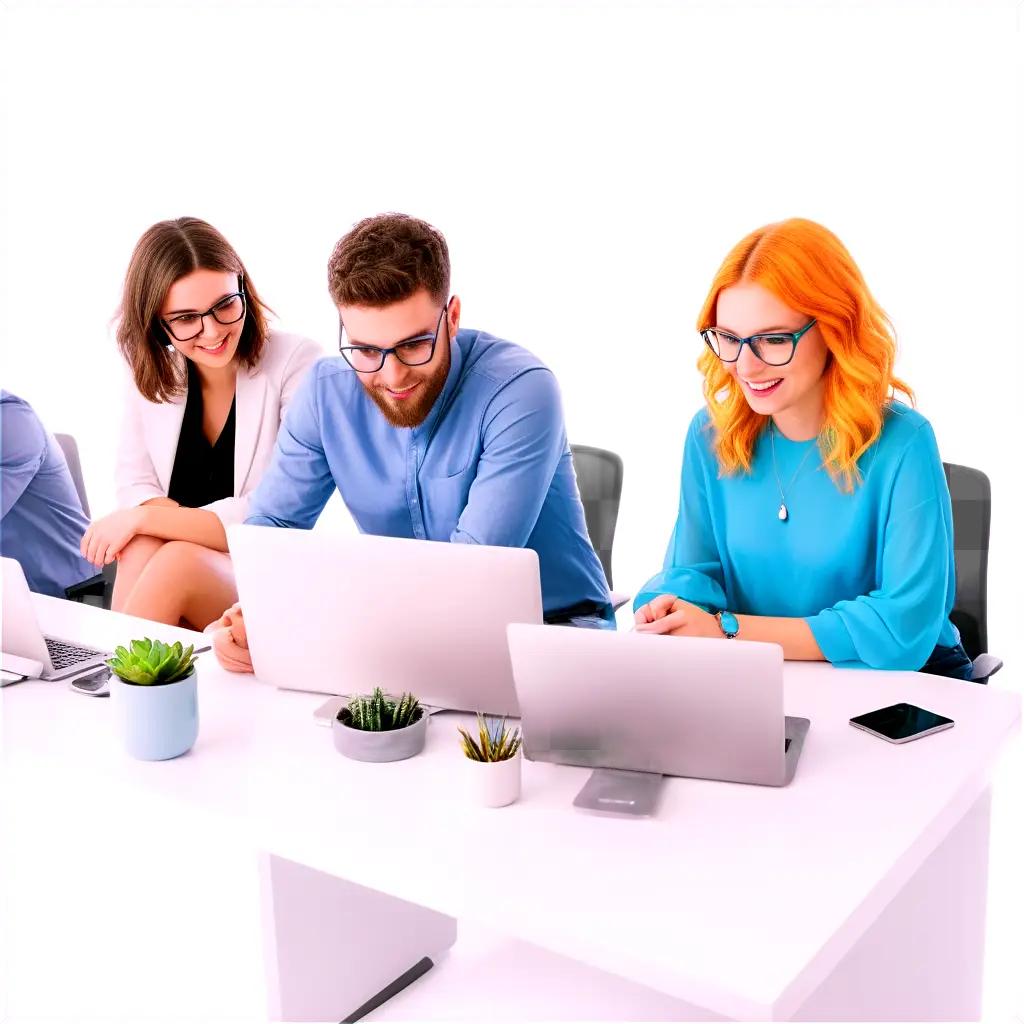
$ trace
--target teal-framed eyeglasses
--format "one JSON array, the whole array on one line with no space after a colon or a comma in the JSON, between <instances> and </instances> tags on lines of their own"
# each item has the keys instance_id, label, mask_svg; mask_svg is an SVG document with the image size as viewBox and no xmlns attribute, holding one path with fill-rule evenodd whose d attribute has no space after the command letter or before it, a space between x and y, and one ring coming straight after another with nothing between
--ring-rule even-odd
<instances>
[{"instance_id":1,"label":"teal-framed eyeglasses","mask_svg":"<svg viewBox=\"0 0 1024 1024\"><path fill-rule=\"evenodd\" d=\"M704 341L720 360L727 363L734 363L739 359L743 346L747 345L757 358L769 365L780 366L788 364L793 358L798 342L817 322L813 319L797 332L768 332L742 338L718 328L707 328L700 332Z\"/></svg>"}]
</instances>

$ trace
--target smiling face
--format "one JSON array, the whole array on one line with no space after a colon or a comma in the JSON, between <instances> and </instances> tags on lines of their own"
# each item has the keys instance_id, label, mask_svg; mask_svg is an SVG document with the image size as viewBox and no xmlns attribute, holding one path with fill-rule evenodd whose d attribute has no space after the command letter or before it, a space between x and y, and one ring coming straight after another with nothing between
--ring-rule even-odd
<instances>
[{"instance_id":1,"label":"smiling face","mask_svg":"<svg viewBox=\"0 0 1024 1024\"><path fill-rule=\"evenodd\" d=\"M344 345L390 348L408 340L433 335L437 330L437 341L430 362L412 367L401 362L395 354L388 355L381 369L375 372L356 374L368 394L392 426L412 428L423 423L444 387L450 366L450 340L457 330L460 307L458 296L451 298L446 316L442 315L442 307L424 288L405 299L384 307L338 306L345 333Z\"/></svg>"},{"instance_id":2,"label":"smiling face","mask_svg":"<svg viewBox=\"0 0 1024 1024\"><path fill-rule=\"evenodd\" d=\"M160 308L159 317L165 323L174 320L173 326L177 335L184 336L200 331L199 315L215 307L220 318L227 321L238 315L244 308L237 299L232 301L227 298L240 290L239 277L236 273L208 270L196 270L176 280L169 290ZM165 335L176 350L199 367L214 370L223 369L234 362L247 313L233 323L222 324L212 315L203 316L200 333L192 340L180 341L164 327Z\"/></svg>"},{"instance_id":3,"label":"smiling face","mask_svg":"<svg viewBox=\"0 0 1024 1024\"><path fill-rule=\"evenodd\" d=\"M800 338L790 362L782 366L772 366L759 359L748 345L743 345L737 362L723 364L728 373L737 380L749 405L757 414L772 416L782 433L794 440L814 438L820 430L823 409L824 373L827 361L828 350L816 324ZM715 326L740 338L779 331L797 334L812 318L789 307L768 290L757 284L737 284L722 290L717 297Z\"/></svg>"}]
</instances>

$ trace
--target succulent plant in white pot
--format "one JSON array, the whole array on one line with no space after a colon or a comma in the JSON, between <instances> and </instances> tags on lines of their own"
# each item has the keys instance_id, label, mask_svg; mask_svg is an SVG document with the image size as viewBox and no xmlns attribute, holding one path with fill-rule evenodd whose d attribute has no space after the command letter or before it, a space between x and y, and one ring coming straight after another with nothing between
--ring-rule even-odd
<instances>
[{"instance_id":1,"label":"succulent plant in white pot","mask_svg":"<svg viewBox=\"0 0 1024 1024\"><path fill-rule=\"evenodd\" d=\"M499 807L507 805L518 799L521 789L522 736L519 728L510 729L505 719L490 718L478 713L476 736L460 726L461 748L467 760L471 788L477 801L488 807Z\"/></svg>"}]
</instances>

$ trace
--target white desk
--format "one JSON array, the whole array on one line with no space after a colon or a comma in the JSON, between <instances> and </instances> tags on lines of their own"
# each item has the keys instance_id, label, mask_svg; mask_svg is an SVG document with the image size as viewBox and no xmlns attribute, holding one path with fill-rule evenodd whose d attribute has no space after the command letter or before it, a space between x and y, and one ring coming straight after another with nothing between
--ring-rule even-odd
<instances>
[{"instance_id":1,"label":"white desk","mask_svg":"<svg viewBox=\"0 0 1024 1024\"><path fill-rule=\"evenodd\" d=\"M691 780L668 780L656 819L627 821L584 815L569 806L587 770L525 763L523 799L506 809L473 808L461 794L462 764L451 715L432 720L425 754L405 762L375 766L347 761L334 751L328 730L311 723L318 695L277 692L253 680L224 673L205 655L200 664L200 738L191 754L171 762L140 765L119 752L104 702L69 692L59 684L21 684L2 693L6 802L24 817L42 801L103 821L136 813L173 848L192 850L171 878L182 905L180 930L200 902L202 926L191 939L206 955L172 958L169 994L202 1018L231 1002L236 1020L255 1007L254 979L260 972L251 928L260 890L271 1018L339 1020L423 955L436 956L455 940L457 920L478 936L485 925L491 959L458 976L460 942L438 968L374 1016L445 1016L445 1001L488 978L474 1014L497 999L502 1012L594 1017L595 993L610 1016L688 1019L971 1019L980 1014L990 774L999 750L1019 724L1020 700L1009 692L921 675L860 673L806 665L787 665L786 710L813 723L793 785L779 790ZM848 726L848 717L903 698L955 718L956 728L905 746L888 745ZM46 630L98 641L115 620L93 609L38 599ZM134 862L125 882L109 872L108 906L145 900L145 874ZM28 893L39 893L29 838L14 851ZM227 978L211 979L209 949L230 950ZM152 916L140 930L158 937L171 926ZM103 786L82 784L85 767ZM28 895L11 909L29 913ZM528 970L529 992L517 989ZM194 857L199 842L210 857Z\"/></svg>"},{"instance_id":2,"label":"white desk","mask_svg":"<svg viewBox=\"0 0 1024 1024\"><path fill-rule=\"evenodd\" d=\"M0 690L0 972L0 1021L122 1021L265 1020L258 864L245 823L248 805L245 760L247 716L269 692L227 678L205 689L201 699L201 735L194 753L165 764L134 762L119 748L110 701L71 692L66 682L25 682ZM186 638L188 634L82 605L37 596L37 609L44 631L108 647L142 635Z\"/></svg>"}]
</instances>

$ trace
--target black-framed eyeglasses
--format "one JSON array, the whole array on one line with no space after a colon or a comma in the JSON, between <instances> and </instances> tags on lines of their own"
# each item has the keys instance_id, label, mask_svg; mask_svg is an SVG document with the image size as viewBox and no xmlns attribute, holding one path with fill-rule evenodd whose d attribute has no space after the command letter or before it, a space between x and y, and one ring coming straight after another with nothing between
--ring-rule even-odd
<instances>
[{"instance_id":1,"label":"black-framed eyeglasses","mask_svg":"<svg viewBox=\"0 0 1024 1024\"><path fill-rule=\"evenodd\" d=\"M210 316L218 323L225 326L236 323L244 317L246 312L246 301L242 283L242 276L238 275L239 291L225 296L203 313L193 312L183 313L167 319L161 318L160 322L175 340L182 342L193 340L203 334L205 317Z\"/></svg>"},{"instance_id":2,"label":"black-framed eyeglasses","mask_svg":"<svg viewBox=\"0 0 1024 1024\"><path fill-rule=\"evenodd\" d=\"M339 317L339 350L351 367L358 373L373 373L382 369L387 356L392 355L405 365L412 366L424 365L430 362L433 357L442 322L446 317L450 303L450 298L442 310L435 331L431 334L424 334L407 339L389 348L382 348L374 346L346 344L349 340L344 324Z\"/></svg>"},{"instance_id":3,"label":"black-framed eyeglasses","mask_svg":"<svg viewBox=\"0 0 1024 1024\"><path fill-rule=\"evenodd\" d=\"M817 322L813 319L797 332L773 332L758 334L745 338L740 338L726 331L716 328L703 329L700 333L705 343L723 362L734 363L739 359L743 345L747 345L757 358L769 365L780 366L788 364L793 358L798 342Z\"/></svg>"}]
</instances>

